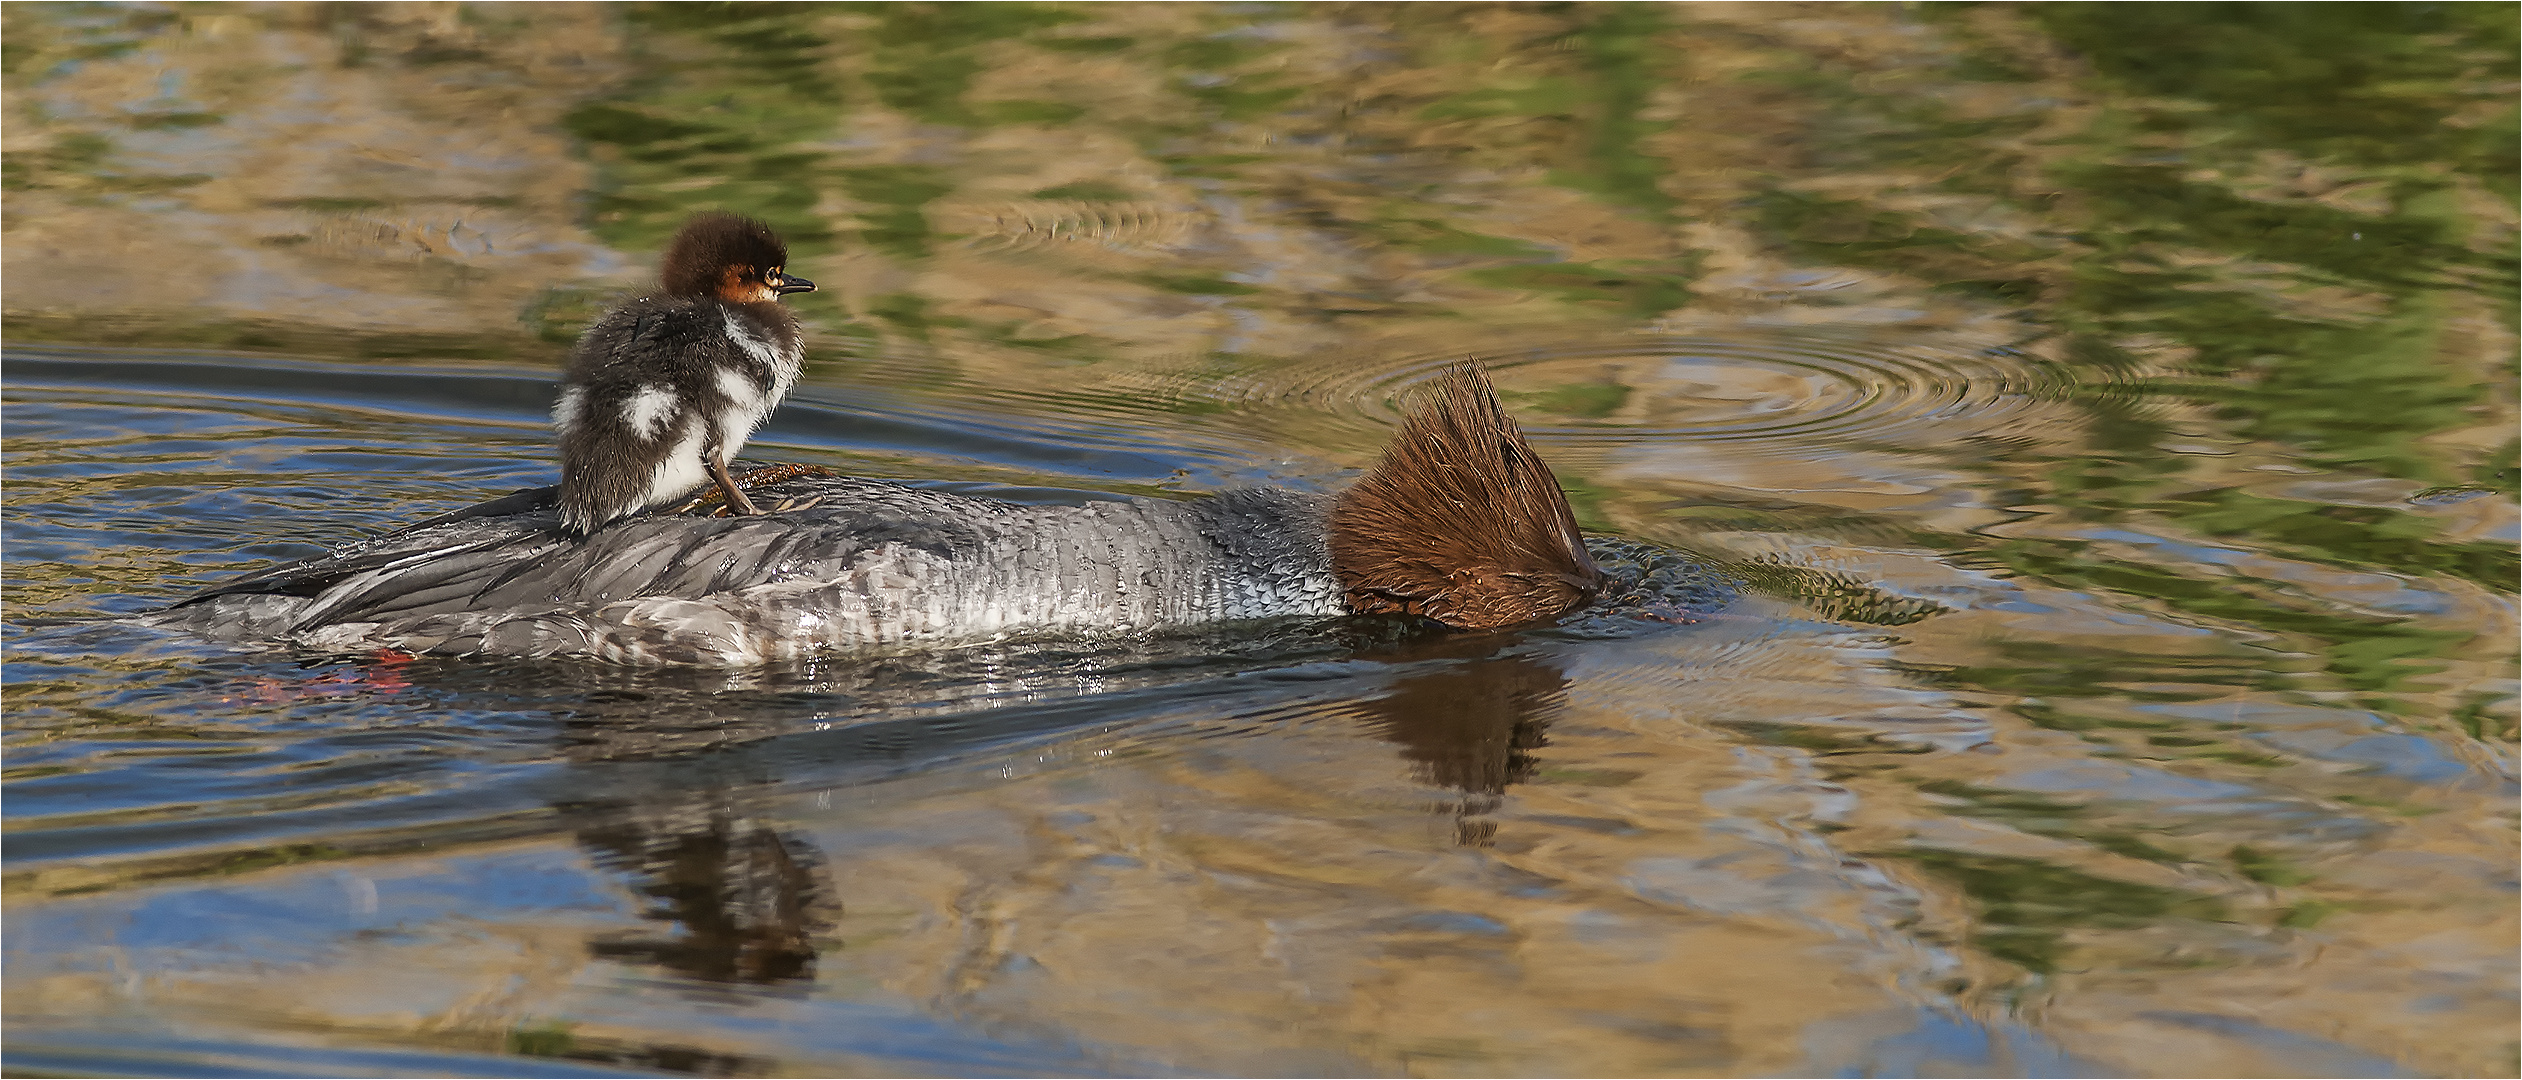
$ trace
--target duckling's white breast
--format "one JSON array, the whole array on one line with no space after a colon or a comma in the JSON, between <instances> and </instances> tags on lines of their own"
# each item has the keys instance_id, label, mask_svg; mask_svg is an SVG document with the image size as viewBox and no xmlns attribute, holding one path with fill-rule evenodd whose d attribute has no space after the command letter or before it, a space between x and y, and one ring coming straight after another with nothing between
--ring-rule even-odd
<instances>
[{"instance_id":1,"label":"duckling's white breast","mask_svg":"<svg viewBox=\"0 0 2522 1080\"><path fill-rule=\"evenodd\" d=\"M774 405L790 391L802 368L802 342L798 340L770 341L754 329L733 309L721 311L726 333L742 353L771 375L767 385L757 385L757 391L767 404Z\"/></svg>"}]
</instances>

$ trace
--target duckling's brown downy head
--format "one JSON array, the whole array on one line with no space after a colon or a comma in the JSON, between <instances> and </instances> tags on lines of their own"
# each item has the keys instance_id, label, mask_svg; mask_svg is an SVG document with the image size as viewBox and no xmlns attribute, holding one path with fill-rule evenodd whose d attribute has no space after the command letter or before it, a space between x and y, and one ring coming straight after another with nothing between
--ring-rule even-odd
<instances>
[{"instance_id":1,"label":"duckling's brown downy head","mask_svg":"<svg viewBox=\"0 0 2522 1080\"><path fill-rule=\"evenodd\" d=\"M728 212L707 212L694 216L678 231L666 250L661 277L665 293L675 296L714 296L731 303L769 303L786 294L815 291L814 282L786 274L787 247L763 221Z\"/></svg>"},{"instance_id":2,"label":"duckling's brown downy head","mask_svg":"<svg viewBox=\"0 0 2522 1080\"><path fill-rule=\"evenodd\" d=\"M1450 368L1437 380L1432 397L1409 414L1378 464L1338 498L1330 517L1332 566L1355 613L1418 613L1459 629L1493 629L1553 619L1592 600L1603 588L1604 575L1587 554L1565 494L1499 403L1484 370L1470 361Z\"/></svg>"}]
</instances>

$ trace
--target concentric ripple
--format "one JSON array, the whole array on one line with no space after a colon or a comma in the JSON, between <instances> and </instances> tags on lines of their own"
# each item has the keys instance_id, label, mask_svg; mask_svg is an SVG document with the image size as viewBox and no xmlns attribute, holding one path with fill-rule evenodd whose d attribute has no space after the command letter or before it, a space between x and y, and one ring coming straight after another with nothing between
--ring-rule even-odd
<instances>
[{"instance_id":1,"label":"concentric ripple","mask_svg":"<svg viewBox=\"0 0 2522 1080\"><path fill-rule=\"evenodd\" d=\"M1563 330L1553 335L1420 341L1389 352L1341 349L1289 361L1210 354L1107 371L1092 365L1069 366L1073 381L1005 377L1003 368L956 369L918 351L865 346L853 353L846 378L854 396L881 385L921 400L936 394L1021 416L1035 429L1098 442L1161 443L1172 456L1197 461L1198 483L1287 482L1278 465L1254 472L1264 462L1368 453L1383 445L1426 383L1465 358L1484 363L1514 419L1539 443L1573 449L1681 443L1721 444L1746 457L1811 456L1816 448L1915 450L1989 438L2040 441L2039 431L2076 421L2060 404L2072 397L2108 394L2129 381L2125 374L2074 369L2020 350L1941 334L1814 330L1573 337Z\"/></svg>"},{"instance_id":2,"label":"concentric ripple","mask_svg":"<svg viewBox=\"0 0 2522 1080\"><path fill-rule=\"evenodd\" d=\"M2078 388L2077 375L2063 366L2009 348L1965 349L1947 343L1806 332L1707 336L1652 336L1424 354L1381 365L1308 364L1273 370L1246 383L1221 386L1218 393L1236 406L1297 405L1385 425L1397 422L1417 386L1466 357L1485 363L1519 422L1538 439L1555 442L1627 443L1647 439L1917 442L1923 437L1949 438L2002 430Z\"/></svg>"}]
</instances>

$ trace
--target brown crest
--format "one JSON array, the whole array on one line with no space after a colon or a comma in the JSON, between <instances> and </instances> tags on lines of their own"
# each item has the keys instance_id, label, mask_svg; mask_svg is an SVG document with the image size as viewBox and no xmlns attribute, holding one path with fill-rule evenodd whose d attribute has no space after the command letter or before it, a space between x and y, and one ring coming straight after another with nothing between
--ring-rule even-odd
<instances>
[{"instance_id":1,"label":"brown crest","mask_svg":"<svg viewBox=\"0 0 2522 1080\"><path fill-rule=\"evenodd\" d=\"M1591 600L1602 589L1603 575L1587 554L1567 500L1552 474L1504 412L1483 369L1467 361L1449 368L1436 382L1431 398L1410 412L1379 463L1339 497L1331 514L1330 546L1334 570L1355 613L1417 613L1460 629L1490 629L1548 620Z\"/></svg>"},{"instance_id":2,"label":"brown crest","mask_svg":"<svg viewBox=\"0 0 2522 1080\"><path fill-rule=\"evenodd\" d=\"M717 295L737 281L759 282L762 271L786 265L786 246L764 222L732 213L713 211L699 214L688 220L669 243L663 262L661 277L665 293L677 296ZM742 300L758 299L748 295Z\"/></svg>"}]
</instances>

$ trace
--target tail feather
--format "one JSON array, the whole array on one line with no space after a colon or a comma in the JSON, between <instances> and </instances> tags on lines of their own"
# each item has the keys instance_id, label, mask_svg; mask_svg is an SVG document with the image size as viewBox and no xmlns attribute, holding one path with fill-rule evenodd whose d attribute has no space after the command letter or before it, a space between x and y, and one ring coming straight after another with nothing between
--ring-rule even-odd
<instances>
[{"instance_id":1,"label":"tail feather","mask_svg":"<svg viewBox=\"0 0 2522 1080\"><path fill-rule=\"evenodd\" d=\"M1417 613L1461 629L1488 629L1548 620L1591 600L1602 589L1603 575L1586 552L1565 494L1500 405L1485 372L1474 362L1451 367L1438 379L1432 399L1409 414L1379 464L1339 497L1331 513L1330 544L1333 568L1355 613Z\"/></svg>"}]
</instances>

